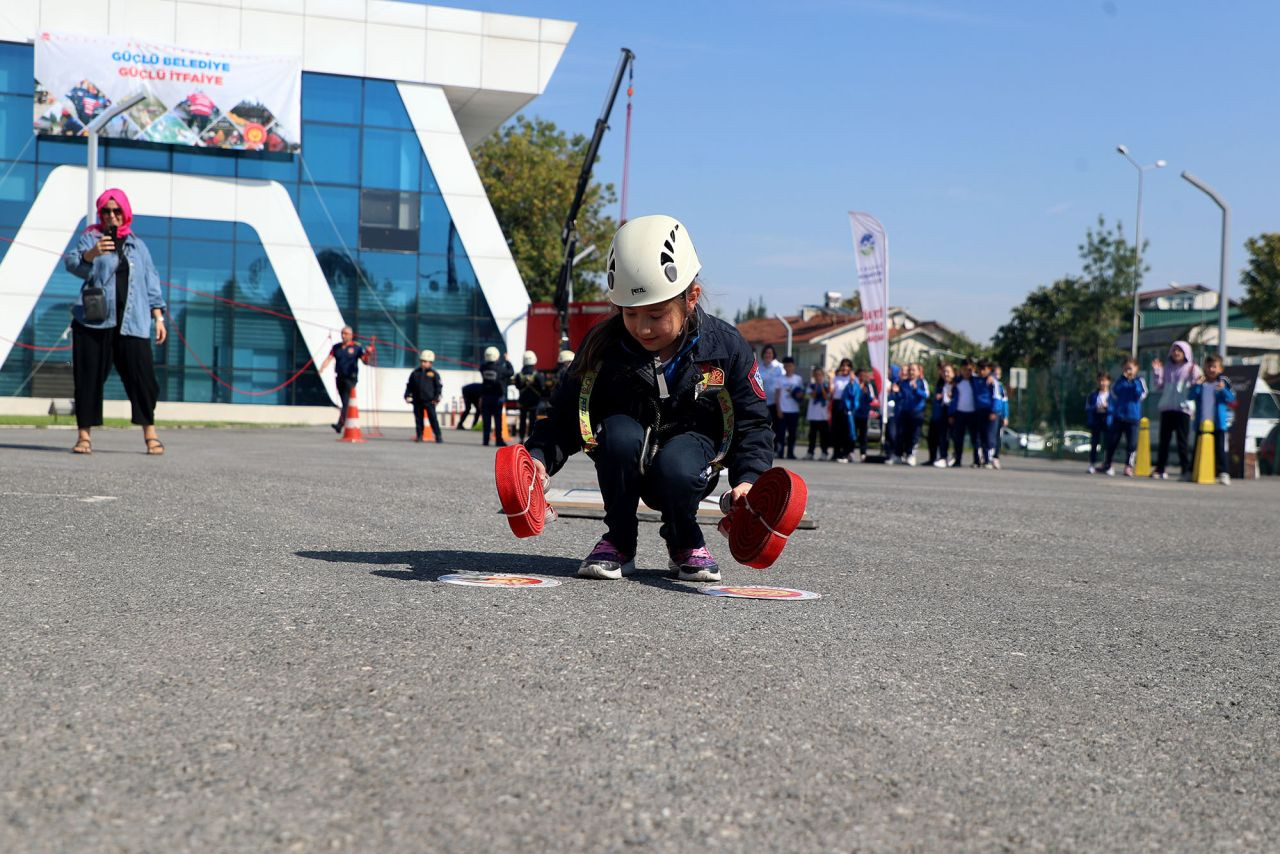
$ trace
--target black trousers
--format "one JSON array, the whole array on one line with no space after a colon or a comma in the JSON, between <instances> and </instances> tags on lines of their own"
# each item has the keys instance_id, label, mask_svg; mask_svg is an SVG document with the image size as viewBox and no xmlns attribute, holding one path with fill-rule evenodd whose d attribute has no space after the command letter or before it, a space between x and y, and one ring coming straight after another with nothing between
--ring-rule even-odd
<instances>
[{"instance_id":1,"label":"black trousers","mask_svg":"<svg viewBox=\"0 0 1280 854\"><path fill-rule=\"evenodd\" d=\"M919 436L922 423L922 417L915 414L904 412L896 417L897 425L897 456L905 458L913 455L919 440Z\"/></svg>"},{"instance_id":2,"label":"black trousers","mask_svg":"<svg viewBox=\"0 0 1280 854\"><path fill-rule=\"evenodd\" d=\"M416 432L414 438L421 438L424 426L424 413L429 422L434 435L434 441L441 444L443 439L435 407L430 401L415 401L413 402Z\"/></svg>"},{"instance_id":3,"label":"black trousers","mask_svg":"<svg viewBox=\"0 0 1280 854\"><path fill-rule=\"evenodd\" d=\"M143 426L154 425L154 412L159 391L155 373L150 339L119 334L118 328L96 329L72 322L74 396L77 424L80 429L89 429L103 424L104 386L113 365L122 382L132 406L132 423Z\"/></svg>"},{"instance_id":4,"label":"black trousers","mask_svg":"<svg viewBox=\"0 0 1280 854\"><path fill-rule=\"evenodd\" d=\"M1160 412L1160 430L1157 456L1156 471L1165 472L1168 461L1171 438L1175 439L1180 470L1185 474L1190 471L1188 445L1191 423L1191 415L1180 410Z\"/></svg>"},{"instance_id":5,"label":"black trousers","mask_svg":"<svg viewBox=\"0 0 1280 854\"><path fill-rule=\"evenodd\" d=\"M775 438L778 458L794 458L798 431L799 416L798 412L785 412L778 416L775 425Z\"/></svg>"},{"instance_id":6,"label":"black trousers","mask_svg":"<svg viewBox=\"0 0 1280 854\"><path fill-rule=\"evenodd\" d=\"M710 476L709 465L717 450L711 439L699 433L680 434L664 442L641 474L640 461L644 445L644 428L629 416L616 415L606 418L597 430L597 447L592 453L605 507L606 539L624 554L635 556L638 536L637 508L640 499L662 514L661 535L671 550L695 548L706 544L696 516L699 503L714 487L716 479Z\"/></svg>"},{"instance_id":7,"label":"black trousers","mask_svg":"<svg viewBox=\"0 0 1280 854\"><path fill-rule=\"evenodd\" d=\"M340 431L344 428L349 411L351 395L357 383L357 376L338 376L335 380L339 399L340 412L336 428Z\"/></svg>"},{"instance_id":8,"label":"black trousers","mask_svg":"<svg viewBox=\"0 0 1280 854\"><path fill-rule=\"evenodd\" d=\"M1096 465L1098 452L1101 447L1105 451L1105 440L1108 429L1104 426L1096 426L1091 428L1090 435L1090 466Z\"/></svg>"},{"instance_id":9,"label":"black trousers","mask_svg":"<svg viewBox=\"0 0 1280 854\"><path fill-rule=\"evenodd\" d=\"M1215 427L1214 436L1215 466L1215 475L1229 474L1229 458L1227 446L1227 432L1220 428Z\"/></svg>"},{"instance_id":10,"label":"black trousers","mask_svg":"<svg viewBox=\"0 0 1280 854\"><path fill-rule=\"evenodd\" d=\"M1125 438L1127 451L1126 466L1132 466L1135 460L1139 431L1139 423L1135 421L1130 422L1115 418L1109 429L1105 460L1103 465L1104 469L1110 468L1116 451L1119 446L1122 436Z\"/></svg>"},{"instance_id":11,"label":"black trousers","mask_svg":"<svg viewBox=\"0 0 1280 854\"><path fill-rule=\"evenodd\" d=\"M506 443L502 435L502 420L505 416L503 409L504 398L496 395L484 395L481 399L481 404L480 408L482 420L482 444L487 446L489 442L491 428L492 428L496 446L504 446Z\"/></svg>"},{"instance_id":12,"label":"black trousers","mask_svg":"<svg viewBox=\"0 0 1280 854\"><path fill-rule=\"evenodd\" d=\"M931 462L947 458L948 452L949 427L946 415L930 420L928 433L929 457Z\"/></svg>"},{"instance_id":13,"label":"black trousers","mask_svg":"<svg viewBox=\"0 0 1280 854\"><path fill-rule=\"evenodd\" d=\"M537 407L527 407L521 406L519 409L519 427L518 429L519 441L523 442L527 436L531 434L536 418Z\"/></svg>"},{"instance_id":14,"label":"black trousers","mask_svg":"<svg viewBox=\"0 0 1280 854\"><path fill-rule=\"evenodd\" d=\"M856 442L858 450L861 456L866 456L869 433L869 418L865 417L856 417L853 419L856 436ZM853 444L851 441L848 451L853 451Z\"/></svg>"},{"instance_id":15,"label":"black trousers","mask_svg":"<svg viewBox=\"0 0 1280 854\"><path fill-rule=\"evenodd\" d=\"M845 456L853 449L853 438L850 434L850 423L848 411L843 401L837 399L833 404L831 426L831 440L834 458Z\"/></svg>"},{"instance_id":16,"label":"black trousers","mask_svg":"<svg viewBox=\"0 0 1280 854\"><path fill-rule=\"evenodd\" d=\"M957 411L950 416L953 420L951 427L951 438L953 450L953 459L956 466L963 465L964 444L966 436L970 434L974 413ZM977 452L975 439L972 443L974 445L975 461Z\"/></svg>"},{"instance_id":17,"label":"black trousers","mask_svg":"<svg viewBox=\"0 0 1280 854\"><path fill-rule=\"evenodd\" d=\"M819 447L825 454L830 448L830 425L825 419L819 420L809 419L807 423L808 427L808 452L812 455L815 451L815 447Z\"/></svg>"}]
</instances>

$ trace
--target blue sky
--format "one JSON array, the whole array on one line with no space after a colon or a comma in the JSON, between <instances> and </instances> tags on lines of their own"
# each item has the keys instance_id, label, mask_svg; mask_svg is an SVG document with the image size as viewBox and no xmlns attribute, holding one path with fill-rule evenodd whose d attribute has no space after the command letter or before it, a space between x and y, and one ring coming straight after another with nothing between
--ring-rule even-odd
<instances>
[{"instance_id":1,"label":"blue sky","mask_svg":"<svg viewBox=\"0 0 1280 854\"><path fill-rule=\"evenodd\" d=\"M1100 213L1133 234L1138 174L1114 149L1123 142L1142 164L1165 158L1169 166L1146 174L1143 232L1148 240L1146 286L1201 282L1217 287L1220 217L1212 201L1178 177L1185 168L1216 188L1233 207L1229 287L1237 296L1246 236L1280 229L1280 111L1278 107L1280 4L1245 0L962 2L899 0L797 0L787 3L582 3L559 0L486 0L469 8L577 21L578 29L546 92L525 110L572 130L590 132L622 45L637 52L630 215L667 212L684 220L698 248L713 301L728 315L761 294L772 312L792 312L830 289L850 293L856 285L847 210L865 210L881 218L889 235L891 302L986 340L1033 287L1079 270L1076 248ZM620 98L595 176L620 183L624 100Z\"/></svg>"}]
</instances>

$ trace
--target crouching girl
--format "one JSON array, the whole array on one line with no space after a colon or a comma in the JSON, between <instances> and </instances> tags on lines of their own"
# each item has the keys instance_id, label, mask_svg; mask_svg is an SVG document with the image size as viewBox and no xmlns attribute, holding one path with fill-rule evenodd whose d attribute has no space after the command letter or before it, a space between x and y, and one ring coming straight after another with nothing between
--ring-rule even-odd
<instances>
[{"instance_id":1,"label":"crouching girl","mask_svg":"<svg viewBox=\"0 0 1280 854\"><path fill-rule=\"evenodd\" d=\"M608 294L616 312L591 331L553 397L549 417L538 422L526 444L543 483L562 468L568 457L582 449L593 460L604 502L606 532L579 567L579 577L615 580L633 571L637 549L639 500L660 512L670 568L683 581L718 581L721 573L707 547L696 517L699 502L714 489L724 469L736 500L773 464L773 442L763 388L750 347L733 326L703 312L698 277L701 266L685 227L671 216L634 218L617 231L607 257Z\"/></svg>"}]
</instances>

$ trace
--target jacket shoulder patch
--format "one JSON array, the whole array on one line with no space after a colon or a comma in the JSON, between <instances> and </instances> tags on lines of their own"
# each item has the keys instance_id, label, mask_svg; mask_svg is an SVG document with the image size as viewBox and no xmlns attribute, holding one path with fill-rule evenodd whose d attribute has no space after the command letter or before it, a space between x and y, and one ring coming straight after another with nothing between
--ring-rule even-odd
<instances>
[{"instance_id":1,"label":"jacket shoulder patch","mask_svg":"<svg viewBox=\"0 0 1280 854\"><path fill-rule=\"evenodd\" d=\"M757 396L762 401L766 399L766 394L763 386L762 379L759 368L758 360L754 360L752 366L749 376L749 380L753 390Z\"/></svg>"}]
</instances>

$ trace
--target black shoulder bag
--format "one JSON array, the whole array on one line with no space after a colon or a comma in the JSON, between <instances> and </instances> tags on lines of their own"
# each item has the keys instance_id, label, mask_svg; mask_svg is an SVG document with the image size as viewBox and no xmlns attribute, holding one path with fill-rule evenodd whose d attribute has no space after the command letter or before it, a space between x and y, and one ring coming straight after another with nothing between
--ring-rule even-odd
<instances>
[{"instance_id":1,"label":"black shoulder bag","mask_svg":"<svg viewBox=\"0 0 1280 854\"><path fill-rule=\"evenodd\" d=\"M85 322L92 324L102 323L108 319L109 315L104 289L86 282L81 291L81 300ZM115 226L110 226L107 231L108 235L115 239Z\"/></svg>"}]
</instances>

